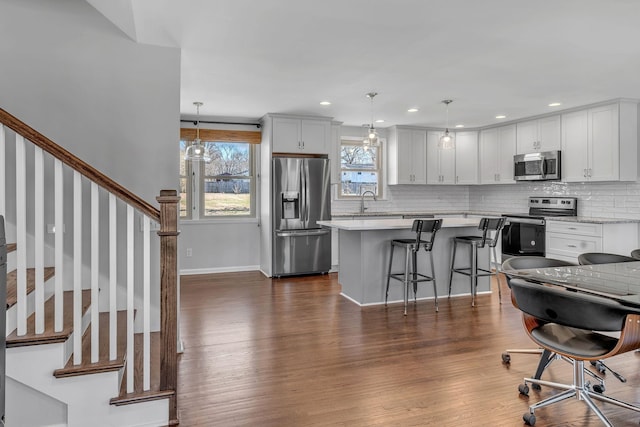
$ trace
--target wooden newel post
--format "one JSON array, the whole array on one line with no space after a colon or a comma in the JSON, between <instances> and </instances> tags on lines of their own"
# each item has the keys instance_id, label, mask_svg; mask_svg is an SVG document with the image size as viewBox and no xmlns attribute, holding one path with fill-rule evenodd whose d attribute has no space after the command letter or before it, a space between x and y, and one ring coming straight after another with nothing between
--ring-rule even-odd
<instances>
[{"instance_id":1,"label":"wooden newel post","mask_svg":"<svg viewBox=\"0 0 640 427\"><path fill-rule=\"evenodd\" d=\"M169 402L169 418L170 424L177 424L177 331L177 299L177 283L178 279L177 262L178 212L178 205L180 198L175 190L161 190L160 196L156 198L160 205L160 229L157 233L160 237L160 273L161 289L160 293L161 339L161 372L160 387L162 391L170 390L175 392Z\"/></svg>"}]
</instances>

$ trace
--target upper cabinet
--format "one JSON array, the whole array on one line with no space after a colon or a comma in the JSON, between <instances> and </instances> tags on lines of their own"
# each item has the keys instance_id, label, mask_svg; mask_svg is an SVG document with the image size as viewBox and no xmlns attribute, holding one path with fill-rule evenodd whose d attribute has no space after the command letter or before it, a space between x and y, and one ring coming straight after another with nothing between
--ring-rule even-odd
<instances>
[{"instance_id":1,"label":"upper cabinet","mask_svg":"<svg viewBox=\"0 0 640 427\"><path fill-rule=\"evenodd\" d=\"M456 132L455 137L456 146L455 151L455 183L463 185L478 184L478 132L474 131L464 132Z\"/></svg>"},{"instance_id":2,"label":"upper cabinet","mask_svg":"<svg viewBox=\"0 0 640 427\"><path fill-rule=\"evenodd\" d=\"M479 163L480 177L480 184L495 184L514 183L514 156L516 152L516 124L483 130L480 133Z\"/></svg>"},{"instance_id":3,"label":"upper cabinet","mask_svg":"<svg viewBox=\"0 0 640 427\"><path fill-rule=\"evenodd\" d=\"M387 154L388 158L388 185L407 184L427 184L427 157L426 153L427 147L427 132L423 130L395 126L389 129L389 137Z\"/></svg>"},{"instance_id":4,"label":"upper cabinet","mask_svg":"<svg viewBox=\"0 0 640 427\"><path fill-rule=\"evenodd\" d=\"M442 149L438 148L439 139L443 134L443 132L433 131L427 131L427 184L455 184L456 176L456 149Z\"/></svg>"},{"instance_id":5,"label":"upper cabinet","mask_svg":"<svg viewBox=\"0 0 640 427\"><path fill-rule=\"evenodd\" d=\"M555 151L561 149L561 122L560 115L545 117L539 119L521 122L517 123L517 154L525 154L533 152Z\"/></svg>"},{"instance_id":6,"label":"upper cabinet","mask_svg":"<svg viewBox=\"0 0 640 427\"><path fill-rule=\"evenodd\" d=\"M631 102L621 101L621 102L568 113L562 114L562 177L564 181L571 182L594 181L635 181L637 177L638 114L636 102Z\"/></svg>"},{"instance_id":7,"label":"upper cabinet","mask_svg":"<svg viewBox=\"0 0 640 427\"><path fill-rule=\"evenodd\" d=\"M331 144L331 120L323 118L303 118L272 116L268 116L272 121L272 136L271 140L273 153L296 153L319 154L328 154Z\"/></svg>"}]
</instances>

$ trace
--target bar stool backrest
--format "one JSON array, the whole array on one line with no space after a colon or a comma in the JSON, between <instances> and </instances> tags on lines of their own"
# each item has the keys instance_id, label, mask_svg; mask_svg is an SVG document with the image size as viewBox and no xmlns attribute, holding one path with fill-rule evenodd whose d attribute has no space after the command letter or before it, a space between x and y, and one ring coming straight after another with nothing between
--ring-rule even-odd
<instances>
[{"instance_id":1,"label":"bar stool backrest","mask_svg":"<svg viewBox=\"0 0 640 427\"><path fill-rule=\"evenodd\" d=\"M435 238L436 232L441 228L442 220L440 219L427 220L415 219L412 226L412 231L416 232L416 248L419 248L421 241L421 233L430 233L429 240L425 242L425 251L431 251L433 247L433 243Z\"/></svg>"},{"instance_id":2,"label":"bar stool backrest","mask_svg":"<svg viewBox=\"0 0 640 427\"><path fill-rule=\"evenodd\" d=\"M488 218L484 217L486 218L481 218L478 228L480 230L482 230L483 234L481 243L477 246L482 249L488 241L490 247L495 247L498 241L499 237L501 231L504 226L505 219L504 217L496 218ZM495 233L491 236L490 232L494 232Z\"/></svg>"}]
</instances>

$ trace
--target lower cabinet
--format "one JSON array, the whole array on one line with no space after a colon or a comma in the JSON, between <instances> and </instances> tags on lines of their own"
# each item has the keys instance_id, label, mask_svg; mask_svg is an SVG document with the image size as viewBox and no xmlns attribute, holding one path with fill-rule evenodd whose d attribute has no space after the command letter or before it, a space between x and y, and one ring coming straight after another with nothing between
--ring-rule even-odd
<instances>
[{"instance_id":1,"label":"lower cabinet","mask_svg":"<svg viewBox=\"0 0 640 427\"><path fill-rule=\"evenodd\" d=\"M629 256L632 250L638 248L638 223L591 223L558 221L548 220L546 226L546 257L563 260L578 264L578 255L588 252L599 252L614 253Z\"/></svg>"}]
</instances>

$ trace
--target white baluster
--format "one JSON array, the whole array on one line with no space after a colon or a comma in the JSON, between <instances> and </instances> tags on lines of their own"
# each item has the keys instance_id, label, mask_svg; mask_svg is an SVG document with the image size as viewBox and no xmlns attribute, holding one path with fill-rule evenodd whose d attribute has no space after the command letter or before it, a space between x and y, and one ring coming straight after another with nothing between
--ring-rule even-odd
<instances>
[{"instance_id":1,"label":"white baluster","mask_svg":"<svg viewBox=\"0 0 640 427\"><path fill-rule=\"evenodd\" d=\"M109 307L109 312L110 326L109 332L110 336L109 347L109 360L115 360L117 356L117 221L116 196L110 193L109 196Z\"/></svg>"},{"instance_id":2,"label":"white baluster","mask_svg":"<svg viewBox=\"0 0 640 427\"><path fill-rule=\"evenodd\" d=\"M26 159L24 138L20 135L16 134L16 235L16 241L17 247L16 251L17 293L17 301L16 305L17 319L17 335L22 336L26 334L27 330L26 326L27 310L26 298L27 294L26 263L27 265L26 248L27 241L26 236Z\"/></svg>"},{"instance_id":3,"label":"white baluster","mask_svg":"<svg viewBox=\"0 0 640 427\"><path fill-rule=\"evenodd\" d=\"M63 330L63 316L64 312L63 305L64 255L64 199L63 195L64 191L63 166L61 160L55 159L54 164L54 181L55 179L54 189L55 199L54 203L55 251L54 258L55 274L54 293L55 315L54 328L57 333Z\"/></svg>"},{"instance_id":4,"label":"white baluster","mask_svg":"<svg viewBox=\"0 0 640 427\"><path fill-rule=\"evenodd\" d=\"M150 320L150 248L150 220L148 216L143 215L143 301L143 387L144 391L150 390L150 331L151 327Z\"/></svg>"},{"instance_id":5,"label":"white baluster","mask_svg":"<svg viewBox=\"0 0 640 427\"><path fill-rule=\"evenodd\" d=\"M126 357L127 365L127 393L134 392L134 233L134 208L128 204L127 209L127 298L127 353Z\"/></svg>"},{"instance_id":6,"label":"white baluster","mask_svg":"<svg viewBox=\"0 0 640 427\"><path fill-rule=\"evenodd\" d=\"M99 359L99 189L97 184L92 182L91 185L91 362L96 363Z\"/></svg>"},{"instance_id":7,"label":"white baluster","mask_svg":"<svg viewBox=\"0 0 640 427\"><path fill-rule=\"evenodd\" d=\"M6 154L5 148L6 144L5 129L4 125L0 124L0 171L3 171L0 174L0 215L7 217L6 216L6 178L5 174L6 168Z\"/></svg>"},{"instance_id":8,"label":"white baluster","mask_svg":"<svg viewBox=\"0 0 640 427\"><path fill-rule=\"evenodd\" d=\"M44 333L45 324L44 319L44 250L44 177L43 151L40 147L34 146L34 215L35 219L34 224L34 251L35 283L35 330L36 334L40 334Z\"/></svg>"},{"instance_id":9,"label":"white baluster","mask_svg":"<svg viewBox=\"0 0 640 427\"><path fill-rule=\"evenodd\" d=\"M82 178L80 172L74 171L73 192L73 208L74 212L73 217L74 226L73 237L73 330L73 361L74 365L81 364L82 360L82 267Z\"/></svg>"}]
</instances>

